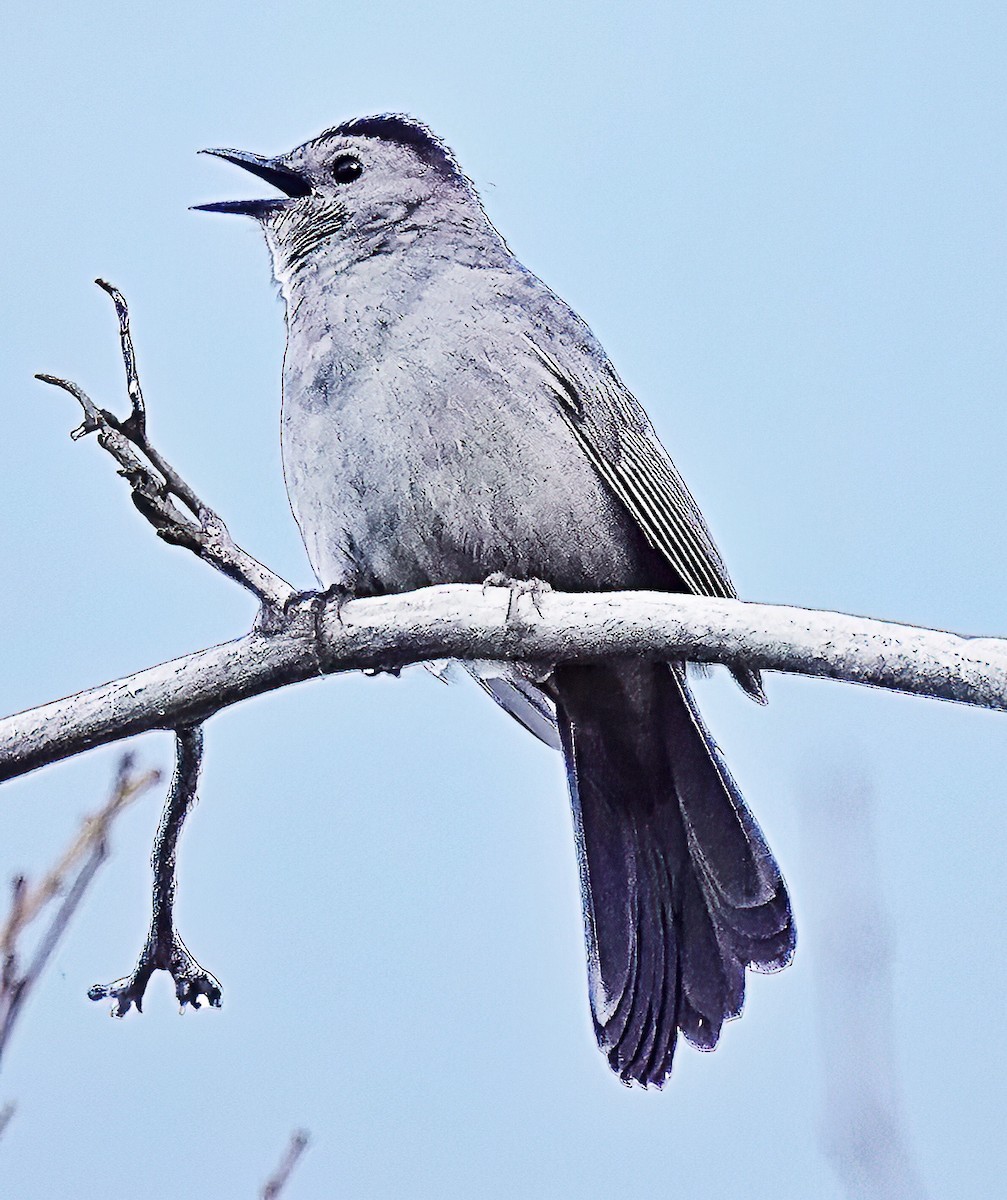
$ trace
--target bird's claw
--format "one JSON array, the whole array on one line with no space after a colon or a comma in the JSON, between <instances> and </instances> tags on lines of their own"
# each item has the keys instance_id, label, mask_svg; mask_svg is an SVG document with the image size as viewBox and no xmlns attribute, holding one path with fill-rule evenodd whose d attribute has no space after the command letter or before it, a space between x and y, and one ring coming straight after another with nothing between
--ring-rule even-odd
<instances>
[{"instance_id":1,"label":"bird's claw","mask_svg":"<svg viewBox=\"0 0 1007 1200\"><path fill-rule=\"evenodd\" d=\"M540 600L543 595L553 590L550 584L538 578L532 578L524 580L511 577L502 572L494 572L484 580L482 586L484 593L488 587L503 587L509 590L508 604L505 619L507 623L511 622L521 598L528 596L539 618L543 616Z\"/></svg>"},{"instance_id":2,"label":"bird's claw","mask_svg":"<svg viewBox=\"0 0 1007 1200\"><path fill-rule=\"evenodd\" d=\"M297 608L302 606L317 611L331 603L335 605L336 615L341 619L341 611L347 602L353 598L353 590L342 583L335 583L322 590L309 590L296 592L288 598L284 605L284 612L289 614Z\"/></svg>"}]
</instances>

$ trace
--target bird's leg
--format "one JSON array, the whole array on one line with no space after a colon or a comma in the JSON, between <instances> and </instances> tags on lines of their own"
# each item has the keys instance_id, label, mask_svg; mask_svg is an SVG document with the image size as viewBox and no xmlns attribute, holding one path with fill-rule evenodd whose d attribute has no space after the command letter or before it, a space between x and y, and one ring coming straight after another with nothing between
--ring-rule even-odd
<instances>
[{"instance_id":1,"label":"bird's leg","mask_svg":"<svg viewBox=\"0 0 1007 1200\"><path fill-rule=\"evenodd\" d=\"M155 970L167 970L174 980L176 996L182 1009L188 1004L199 1009L201 997L216 1008L221 1005L221 985L213 975L203 969L186 948L174 926L173 916L176 876L175 868L177 843L184 821L196 798L196 789L202 754L202 733L200 726L177 729L175 771L151 857L154 875L150 931L132 974L108 984L96 984L87 993L92 1000L113 999L113 1016L124 1016L133 1004L140 1011L148 982Z\"/></svg>"},{"instance_id":2,"label":"bird's leg","mask_svg":"<svg viewBox=\"0 0 1007 1200\"><path fill-rule=\"evenodd\" d=\"M523 580L511 577L502 572L494 572L484 580L482 586L484 591L490 587L500 587L510 589L505 620L510 623L517 609L521 597L528 596L537 614L543 616L540 601L543 595L553 590L550 584L538 578Z\"/></svg>"}]
</instances>

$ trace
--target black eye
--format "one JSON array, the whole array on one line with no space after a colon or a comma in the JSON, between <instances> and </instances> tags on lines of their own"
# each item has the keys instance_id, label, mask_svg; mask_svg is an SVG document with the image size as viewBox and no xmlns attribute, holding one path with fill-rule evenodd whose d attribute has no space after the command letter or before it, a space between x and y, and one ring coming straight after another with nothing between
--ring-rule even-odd
<instances>
[{"instance_id":1,"label":"black eye","mask_svg":"<svg viewBox=\"0 0 1007 1200\"><path fill-rule=\"evenodd\" d=\"M332 174L336 182L340 184L350 183L359 178L363 171L363 166L359 160L351 155L341 155L334 162L332 168Z\"/></svg>"}]
</instances>

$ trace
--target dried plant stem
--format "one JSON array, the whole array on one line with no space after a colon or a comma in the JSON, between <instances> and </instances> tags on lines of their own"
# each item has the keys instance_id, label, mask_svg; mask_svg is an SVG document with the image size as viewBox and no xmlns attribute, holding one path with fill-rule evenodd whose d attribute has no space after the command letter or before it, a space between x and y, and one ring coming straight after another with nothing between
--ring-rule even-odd
<instances>
[{"instance_id":1,"label":"dried plant stem","mask_svg":"<svg viewBox=\"0 0 1007 1200\"><path fill-rule=\"evenodd\" d=\"M152 771L136 776L130 756L123 756L109 800L98 813L84 821L79 833L59 861L36 886L31 887L22 876L14 881L11 910L0 931L0 954L3 958L0 979L0 1057L4 1050L16 1020L26 1000L42 973L98 869L107 856L107 835L112 822L127 804L159 781L159 772ZM50 923L39 938L26 971L19 968L19 940L25 931L61 894L62 898ZM77 873L67 888L67 878L78 865Z\"/></svg>"},{"instance_id":2,"label":"dried plant stem","mask_svg":"<svg viewBox=\"0 0 1007 1200\"><path fill-rule=\"evenodd\" d=\"M298 1130L293 1133L289 1142L283 1158L274 1173L264 1186L261 1193L262 1200L276 1200L289 1178L293 1170L309 1143L309 1136L306 1131Z\"/></svg>"}]
</instances>

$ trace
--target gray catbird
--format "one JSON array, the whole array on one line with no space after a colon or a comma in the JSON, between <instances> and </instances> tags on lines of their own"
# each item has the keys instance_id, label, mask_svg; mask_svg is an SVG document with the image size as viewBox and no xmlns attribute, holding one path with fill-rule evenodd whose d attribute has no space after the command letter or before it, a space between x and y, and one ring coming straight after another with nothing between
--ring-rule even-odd
<instances>
[{"instance_id":1,"label":"gray catbird","mask_svg":"<svg viewBox=\"0 0 1007 1200\"><path fill-rule=\"evenodd\" d=\"M286 305L287 343L283 375L282 449L287 492L319 582L352 597L391 593L447 582L479 583L494 575L541 580L560 590L659 589L730 598L735 592L697 506L640 407L583 321L512 255L450 151L428 128L407 116L385 115L351 120L275 159L225 149L211 151L272 183L284 196L200 206L255 217L263 228ZM619 660L608 664L473 668L493 698L566 757L580 867L592 1010L599 1043L623 1081L661 1086L670 1073L678 1030L703 1050L716 1046L723 1022L742 1011L746 966L775 971L790 961L794 946L793 916L780 870L697 711L681 664ZM758 675L738 669L741 686L761 698Z\"/></svg>"}]
</instances>

